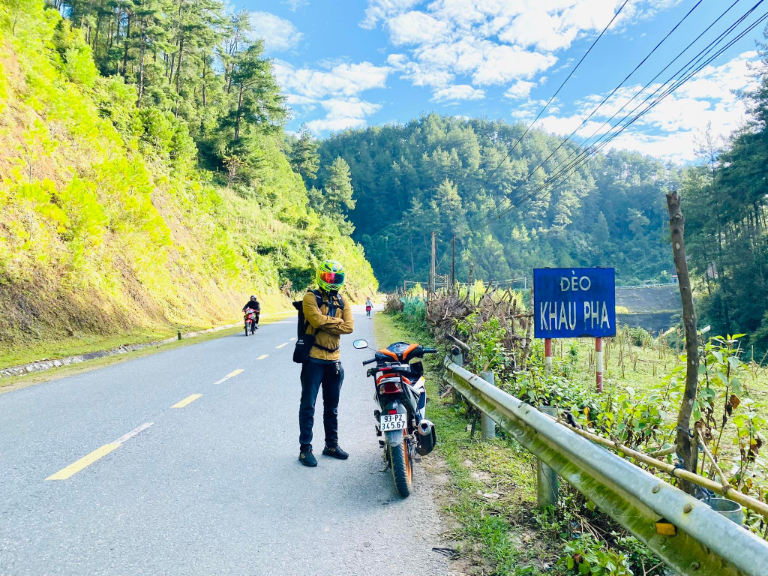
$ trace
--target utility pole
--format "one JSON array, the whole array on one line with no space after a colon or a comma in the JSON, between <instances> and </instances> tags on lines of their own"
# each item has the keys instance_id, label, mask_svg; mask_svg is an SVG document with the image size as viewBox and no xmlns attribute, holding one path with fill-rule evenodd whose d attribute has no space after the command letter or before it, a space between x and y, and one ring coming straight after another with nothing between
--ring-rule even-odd
<instances>
[{"instance_id":1,"label":"utility pole","mask_svg":"<svg viewBox=\"0 0 768 576\"><path fill-rule=\"evenodd\" d=\"M431 263L429 285L429 291L430 295L435 293L436 273L436 233L434 230L432 233L431 260Z\"/></svg>"},{"instance_id":2,"label":"utility pole","mask_svg":"<svg viewBox=\"0 0 768 576\"><path fill-rule=\"evenodd\" d=\"M454 233L452 240L452 254L451 277L451 292L453 292L455 288L455 259L456 237Z\"/></svg>"}]
</instances>

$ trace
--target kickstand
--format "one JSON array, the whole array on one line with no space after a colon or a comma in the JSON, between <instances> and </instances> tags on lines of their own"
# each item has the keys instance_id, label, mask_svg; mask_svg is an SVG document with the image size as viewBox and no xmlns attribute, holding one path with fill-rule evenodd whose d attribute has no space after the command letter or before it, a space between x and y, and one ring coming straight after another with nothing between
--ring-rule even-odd
<instances>
[{"instance_id":1,"label":"kickstand","mask_svg":"<svg viewBox=\"0 0 768 576\"><path fill-rule=\"evenodd\" d=\"M391 467L391 464L388 460L386 463L386 467L379 471L379 472L383 473L388 471Z\"/></svg>"}]
</instances>

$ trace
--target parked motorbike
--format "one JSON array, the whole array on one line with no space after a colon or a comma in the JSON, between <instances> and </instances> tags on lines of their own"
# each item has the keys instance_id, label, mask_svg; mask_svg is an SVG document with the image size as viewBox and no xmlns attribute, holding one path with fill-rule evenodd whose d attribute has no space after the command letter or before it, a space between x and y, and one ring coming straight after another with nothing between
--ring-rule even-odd
<instances>
[{"instance_id":1,"label":"parked motorbike","mask_svg":"<svg viewBox=\"0 0 768 576\"><path fill-rule=\"evenodd\" d=\"M427 397L421 359L424 354L437 353L436 349L398 341L385 349L376 351L374 358L363 362L363 365L375 363L375 367L368 369L367 376L375 378L375 399L381 408L374 411L377 435L385 438L379 442L384 451L383 457L391 469L397 492L404 498L411 494L413 477L413 464L416 460L416 455L426 455L432 451L437 442L434 424L426 418L425 412ZM367 349L369 344L364 340L356 340L353 344L356 349Z\"/></svg>"},{"instance_id":2,"label":"parked motorbike","mask_svg":"<svg viewBox=\"0 0 768 576\"><path fill-rule=\"evenodd\" d=\"M245 334L246 338L249 334L254 334L258 328L258 318L257 313L253 310L249 310L245 313L244 320L244 324Z\"/></svg>"}]
</instances>

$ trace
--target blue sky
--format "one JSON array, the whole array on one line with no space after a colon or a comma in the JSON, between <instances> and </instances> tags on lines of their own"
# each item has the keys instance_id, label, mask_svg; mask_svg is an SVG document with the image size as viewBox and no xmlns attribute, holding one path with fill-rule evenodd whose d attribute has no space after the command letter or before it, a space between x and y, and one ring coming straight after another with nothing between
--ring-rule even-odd
<instances>
[{"instance_id":1,"label":"blue sky","mask_svg":"<svg viewBox=\"0 0 768 576\"><path fill-rule=\"evenodd\" d=\"M293 114L287 128L295 132L304 122L320 138L340 130L394 122L403 123L425 112L530 122L624 1L618 0L237 0L230 7L250 11L255 34L262 35ZM601 131L600 126L731 4L732 0L629 0L615 21L536 126L558 134L570 134L603 99L695 5L693 12L626 84L576 134L584 138ZM732 91L748 88L754 80L749 69L757 59L755 44L763 35L760 25L614 141L614 145L683 162L695 159L696 142L709 124L715 137L726 137L744 120L744 106ZM659 78L662 82L758 1L740 0L698 43ZM768 9L762 5L736 31L741 31ZM646 96L642 93L627 111Z\"/></svg>"}]
</instances>

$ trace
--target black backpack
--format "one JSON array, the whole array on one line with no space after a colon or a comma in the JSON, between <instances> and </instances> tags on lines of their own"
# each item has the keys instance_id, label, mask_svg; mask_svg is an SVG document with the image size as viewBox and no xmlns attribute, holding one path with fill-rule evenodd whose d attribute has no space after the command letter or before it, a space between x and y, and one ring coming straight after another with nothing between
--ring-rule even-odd
<instances>
[{"instance_id":1,"label":"black backpack","mask_svg":"<svg viewBox=\"0 0 768 576\"><path fill-rule=\"evenodd\" d=\"M304 316L303 301L292 302L298 312L297 335L297 339L293 355L293 361L302 364L309 359L312 348L316 347L322 350L330 352L334 352L338 350L338 345L334 350L315 344L315 334L308 334L309 323ZM320 290L311 290L316 298L318 309L322 309L322 304L328 304L328 314L334 317L336 308L344 310L344 302L340 294L331 297L331 302L324 302Z\"/></svg>"}]
</instances>

